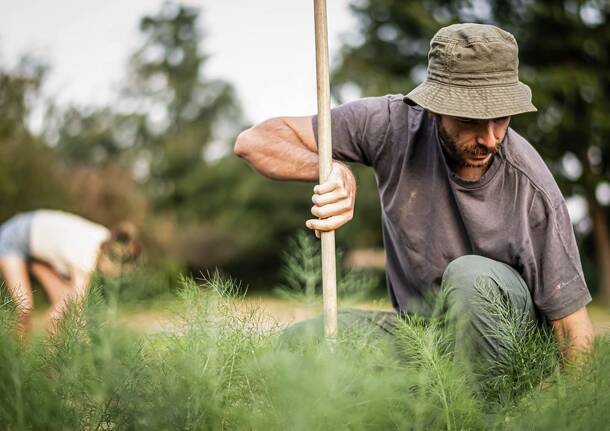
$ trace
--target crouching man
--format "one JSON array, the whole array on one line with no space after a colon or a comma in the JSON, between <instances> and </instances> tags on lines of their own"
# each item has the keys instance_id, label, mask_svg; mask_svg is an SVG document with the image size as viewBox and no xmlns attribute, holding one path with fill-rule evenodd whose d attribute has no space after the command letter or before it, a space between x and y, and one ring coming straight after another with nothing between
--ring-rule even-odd
<instances>
[{"instance_id":1,"label":"crouching man","mask_svg":"<svg viewBox=\"0 0 610 431\"><path fill-rule=\"evenodd\" d=\"M426 81L407 94L365 98L332 109L333 168L328 181L314 187L312 214L306 225L317 233L337 229L352 219L357 185L349 168L340 161L359 162L374 168L381 202L384 245L387 258L387 286L393 306L398 313L422 312L428 294L443 289L450 307L446 313L463 323L458 326L476 356L492 359L505 348L490 336L497 321L484 307L481 295L502 299L515 318L550 323L569 360L592 348L593 332L586 308L591 299L583 275L578 250L563 196L538 152L509 125L512 115L535 111L529 87L518 80L518 47L513 35L491 25L459 24L440 29L431 41ZM280 180L318 181L318 162L316 138L317 117L272 118L239 134L234 150L264 176Z\"/></svg>"}]
</instances>

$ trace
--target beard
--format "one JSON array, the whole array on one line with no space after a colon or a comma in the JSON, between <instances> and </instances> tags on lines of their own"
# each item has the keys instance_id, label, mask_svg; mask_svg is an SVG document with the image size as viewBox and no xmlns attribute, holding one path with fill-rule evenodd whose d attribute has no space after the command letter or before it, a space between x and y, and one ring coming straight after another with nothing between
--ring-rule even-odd
<instances>
[{"instance_id":1,"label":"beard","mask_svg":"<svg viewBox=\"0 0 610 431\"><path fill-rule=\"evenodd\" d=\"M492 162L494 157L500 150L503 139L498 142L493 150L483 145L477 144L469 146L463 145L459 145L456 141L445 129L439 121L438 125L441 144L446 155L453 166L461 168L467 167L476 168L487 168ZM467 155L474 158L487 156L491 154L490 158L476 162L467 159Z\"/></svg>"}]
</instances>

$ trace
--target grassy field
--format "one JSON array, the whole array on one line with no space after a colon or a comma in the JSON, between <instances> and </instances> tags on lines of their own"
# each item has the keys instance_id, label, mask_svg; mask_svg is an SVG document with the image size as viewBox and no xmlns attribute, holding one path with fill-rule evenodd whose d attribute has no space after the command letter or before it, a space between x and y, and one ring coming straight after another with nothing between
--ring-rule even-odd
<instances>
[{"instance_id":1,"label":"grassy field","mask_svg":"<svg viewBox=\"0 0 610 431\"><path fill-rule=\"evenodd\" d=\"M405 321L400 325L395 343L369 336L357 328L344 329L332 348L318 338L288 339L279 330L288 323L318 314L319 308L314 302L306 306L285 299L244 297L232 281L213 276L204 287L185 279L177 300L148 307L120 306L121 301L95 288L82 311L71 313L55 339L36 336L31 344L22 346L14 342L12 312L8 303L0 308L0 429L15 430L114 430L123 429L254 430L403 429L412 430L503 429L602 430L610 423L610 339L599 335L595 353L583 367L562 367L552 337L530 327L508 323L501 336L510 336L513 343L509 361L475 370L455 353L454 346L459 341L438 322ZM608 312L593 306L593 317L606 318ZM366 307L388 307L384 303L360 304Z\"/></svg>"}]
</instances>

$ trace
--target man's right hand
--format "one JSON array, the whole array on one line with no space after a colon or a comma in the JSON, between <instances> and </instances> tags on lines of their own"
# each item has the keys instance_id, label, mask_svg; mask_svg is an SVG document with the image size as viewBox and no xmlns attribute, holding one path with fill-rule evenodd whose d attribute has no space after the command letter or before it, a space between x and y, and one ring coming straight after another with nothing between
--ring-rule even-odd
<instances>
[{"instance_id":1,"label":"man's right hand","mask_svg":"<svg viewBox=\"0 0 610 431\"><path fill-rule=\"evenodd\" d=\"M267 120L241 133L235 144L235 154L247 160L250 165L267 177L278 180L315 181L318 177L319 160L312 122L312 117L279 117ZM307 220L306 226L315 231L318 238L321 232L333 231L352 219L356 193L356 181L350 169L340 162L333 161L331 173L325 182L314 187L312 214L319 218Z\"/></svg>"},{"instance_id":2,"label":"man's right hand","mask_svg":"<svg viewBox=\"0 0 610 431\"><path fill-rule=\"evenodd\" d=\"M316 237L320 238L320 232L326 232L335 230L350 221L353 217L356 193L356 180L350 169L344 164L334 161L332 167L330 175L326 181L314 187L314 194L312 197L313 206L310 212L318 219L311 219L306 221L306 226L311 229L315 230Z\"/></svg>"}]
</instances>

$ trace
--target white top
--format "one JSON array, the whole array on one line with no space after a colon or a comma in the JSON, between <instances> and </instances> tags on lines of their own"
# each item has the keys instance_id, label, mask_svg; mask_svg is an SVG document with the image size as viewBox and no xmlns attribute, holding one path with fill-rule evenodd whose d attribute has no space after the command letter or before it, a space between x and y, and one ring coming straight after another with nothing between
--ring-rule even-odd
<instances>
[{"instance_id":1,"label":"white top","mask_svg":"<svg viewBox=\"0 0 610 431\"><path fill-rule=\"evenodd\" d=\"M78 269L90 274L95 270L98 252L102 243L110 237L110 231L105 227L87 220L79 216L59 211L49 210L39 210L34 213L32 220L30 235L30 252L31 256L47 263L63 276L71 276L74 270Z\"/></svg>"}]
</instances>

